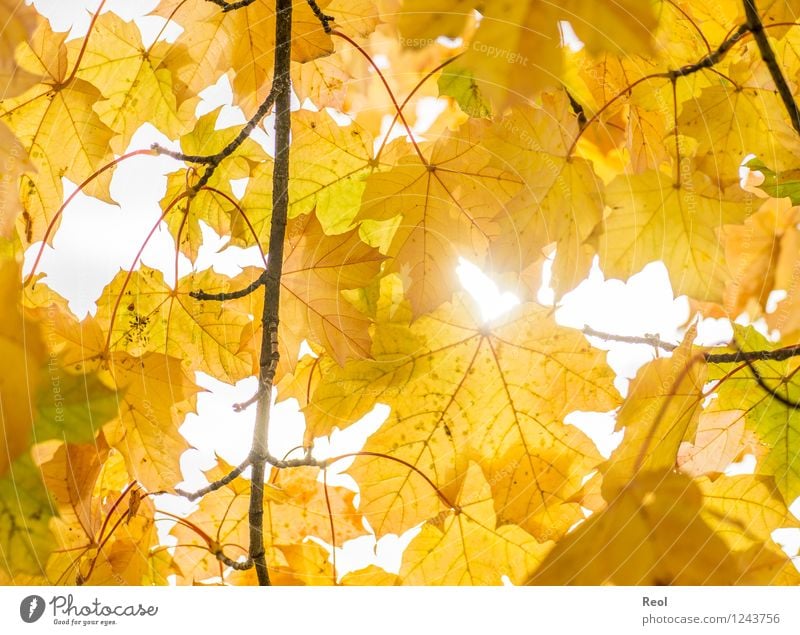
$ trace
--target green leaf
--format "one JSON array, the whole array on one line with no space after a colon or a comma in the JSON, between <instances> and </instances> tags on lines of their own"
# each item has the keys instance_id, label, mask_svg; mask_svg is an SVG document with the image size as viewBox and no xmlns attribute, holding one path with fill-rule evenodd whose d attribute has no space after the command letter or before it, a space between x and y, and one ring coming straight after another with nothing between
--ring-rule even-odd
<instances>
[{"instance_id":1,"label":"green leaf","mask_svg":"<svg viewBox=\"0 0 800 635\"><path fill-rule=\"evenodd\" d=\"M102 425L118 415L118 394L104 385L96 375L72 375L56 372L60 369L53 369L50 374L50 381L44 383L37 396L38 414L34 427L35 438L38 443L48 439L64 440L70 443L84 443L92 441Z\"/></svg>"}]
</instances>

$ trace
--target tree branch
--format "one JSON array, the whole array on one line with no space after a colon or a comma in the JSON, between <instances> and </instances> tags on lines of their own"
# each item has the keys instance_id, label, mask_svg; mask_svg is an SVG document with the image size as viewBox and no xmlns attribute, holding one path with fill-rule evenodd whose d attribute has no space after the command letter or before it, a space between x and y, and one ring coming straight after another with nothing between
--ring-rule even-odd
<instances>
[{"instance_id":1,"label":"tree branch","mask_svg":"<svg viewBox=\"0 0 800 635\"><path fill-rule=\"evenodd\" d=\"M764 350L746 351L738 350L733 353L705 353L704 358L707 363L721 364L726 363L736 363L743 362L748 363L754 361L783 361L796 356L800 356L800 345L794 345L773 350Z\"/></svg>"},{"instance_id":2,"label":"tree branch","mask_svg":"<svg viewBox=\"0 0 800 635\"><path fill-rule=\"evenodd\" d=\"M249 285L242 289L228 292L212 293L208 293L201 290L189 292L189 296L199 300L224 301L242 298L252 293L266 282L266 269L260 276Z\"/></svg>"},{"instance_id":3,"label":"tree branch","mask_svg":"<svg viewBox=\"0 0 800 635\"><path fill-rule=\"evenodd\" d=\"M800 111L775 56L765 32L755 4L755 0L743 0L748 29L752 34L758 46L762 59L765 63L771 75L789 116L796 133L800 134Z\"/></svg>"},{"instance_id":4,"label":"tree branch","mask_svg":"<svg viewBox=\"0 0 800 635\"><path fill-rule=\"evenodd\" d=\"M750 360L744 359L745 363L759 386L779 402L792 409L800 409L800 404L780 395L777 391L777 388L773 388L769 386Z\"/></svg>"},{"instance_id":5,"label":"tree branch","mask_svg":"<svg viewBox=\"0 0 800 635\"><path fill-rule=\"evenodd\" d=\"M273 87L253 116L238 133L236 137L217 153L210 155L192 155L170 150L157 143L151 144L151 151L158 155L163 155L186 162L203 164L208 166L199 181L190 188L191 195L195 194L205 187L216 169L223 160L234 153L251 134L255 128L263 119L271 108L275 101L275 83Z\"/></svg>"},{"instance_id":6,"label":"tree branch","mask_svg":"<svg viewBox=\"0 0 800 635\"><path fill-rule=\"evenodd\" d=\"M677 345L661 340L660 336L656 334L646 334L643 336L630 336L616 335L596 330L586 324L582 330L585 335L600 338L609 341L613 341L634 344L646 344L670 352L676 349Z\"/></svg>"},{"instance_id":7,"label":"tree branch","mask_svg":"<svg viewBox=\"0 0 800 635\"><path fill-rule=\"evenodd\" d=\"M333 31L330 25L330 21L334 21L334 17L329 15L324 14L317 4L316 0L307 0L307 3L312 10L315 15L322 25L323 29L325 33L329 34Z\"/></svg>"},{"instance_id":8,"label":"tree branch","mask_svg":"<svg viewBox=\"0 0 800 635\"><path fill-rule=\"evenodd\" d=\"M689 75L704 69L709 69L719 63L731 48L747 33L751 30L747 24L743 24L738 26L732 34L727 38L714 50L697 62L692 64L688 64L676 69L669 71L668 75L670 79Z\"/></svg>"},{"instance_id":9,"label":"tree branch","mask_svg":"<svg viewBox=\"0 0 800 635\"><path fill-rule=\"evenodd\" d=\"M252 468L249 515L250 527L250 556L255 564L259 585L270 585L265 553L263 523L263 503L265 468L269 457L268 438L272 389L279 359L278 336L280 285L288 210L288 196L291 118L291 80L292 0L276 0L276 24L273 93L275 97L275 155L273 173L272 215L268 251L269 255L265 275L263 312L261 319L263 332L260 359L258 397L250 459Z\"/></svg>"},{"instance_id":10,"label":"tree branch","mask_svg":"<svg viewBox=\"0 0 800 635\"><path fill-rule=\"evenodd\" d=\"M224 0L206 0L222 8L222 12L227 12L235 10L246 7L256 1L254 0L239 0L235 2L228 2Z\"/></svg>"},{"instance_id":11,"label":"tree branch","mask_svg":"<svg viewBox=\"0 0 800 635\"><path fill-rule=\"evenodd\" d=\"M176 488L175 492L179 495L191 501L199 499L207 494L220 489L238 477L250 464L250 457L248 456L245 461L221 478L200 489L193 493L180 489Z\"/></svg>"}]
</instances>

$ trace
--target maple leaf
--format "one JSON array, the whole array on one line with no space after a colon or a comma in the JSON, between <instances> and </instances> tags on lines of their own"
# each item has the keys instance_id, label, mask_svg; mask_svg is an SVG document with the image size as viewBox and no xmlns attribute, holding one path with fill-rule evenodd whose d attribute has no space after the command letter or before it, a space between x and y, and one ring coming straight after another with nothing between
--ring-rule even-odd
<instances>
[{"instance_id":1,"label":"maple leaf","mask_svg":"<svg viewBox=\"0 0 800 635\"><path fill-rule=\"evenodd\" d=\"M691 346L697 330L692 328L685 334L683 344L668 358L656 359L640 369L630 386L629 393L617 417L616 430L626 430L623 440L604 467L603 496L610 501L639 471L672 469L675 465L682 440L694 436L701 408L705 366L692 361Z\"/></svg>"},{"instance_id":2,"label":"maple leaf","mask_svg":"<svg viewBox=\"0 0 800 635\"><path fill-rule=\"evenodd\" d=\"M519 108L496 123L486 144L496 155L495 163L505 171L512 172L524 184L519 193L498 212L496 221L500 228L499 234L492 242L492 267L502 270L521 271L538 259L548 244L556 243L556 255L553 267L553 286L559 296L573 288L588 272L593 254L586 241L602 218L601 187L589 163L582 159L569 156L571 145L578 132L578 121L570 115L567 96L563 93L543 95L541 108Z\"/></svg>"},{"instance_id":3,"label":"maple leaf","mask_svg":"<svg viewBox=\"0 0 800 635\"><path fill-rule=\"evenodd\" d=\"M583 336L555 326L546 309L530 304L487 326L476 320L462 299L408 325L408 311L397 311L392 320L380 322L373 335L373 360L351 361L341 369L323 363L317 367L322 376L305 411L311 437L327 434L333 425L343 427L364 415L379 401L393 407L389 420L367 442L363 449L370 454L358 457L349 471L360 485L363 511L378 535L400 532L441 511L442 502L422 474L453 499L467 468L466 459L478 457L492 486L500 520L519 524L538 537L563 534L580 515L579 506L571 500L581 491L581 478L601 462L592 443L578 430L560 423L570 410L614 407L618 399L601 354L591 354ZM542 371L532 378L527 369L536 367ZM481 414L487 411L494 413L490 421ZM524 451L536 446L536 454Z\"/></svg>"},{"instance_id":4,"label":"maple leaf","mask_svg":"<svg viewBox=\"0 0 800 635\"><path fill-rule=\"evenodd\" d=\"M196 185L202 171L195 167L179 170L168 176L167 188L160 205L167 214L164 220L178 243L180 250L192 260L196 260L203 238L200 221L204 222L220 236L229 236L234 229L246 232L246 244L253 244L253 238L248 226L239 230L240 225L246 225L240 213L247 214L247 221L263 211L249 208L245 211L238 207L238 197L233 193L230 182L234 180L260 176L259 166L268 160L268 156L256 142L248 138L239 146L234 154L225 158L215 169L206 186L190 196L186 195L190 188ZM181 152L196 156L213 156L220 152L234 140L241 130L238 126L217 129L216 125L222 108L217 108L199 117L192 130L180 137Z\"/></svg>"},{"instance_id":5,"label":"maple leaf","mask_svg":"<svg viewBox=\"0 0 800 635\"><path fill-rule=\"evenodd\" d=\"M199 98L180 102L171 70L163 64L168 48L176 46L158 42L147 48L143 45L139 28L132 22L125 22L113 13L107 11L97 19L85 50L77 76L90 82L104 96L92 107L103 123L116 133L111 146L120 155L128 146L135 131L145 122L156 121L160 130L171 139L184 133Z\"/></svg>"},{"instance_id":6,"label":"maple leaf","mask_svg":"<svg viewBox=\"0 0 800 635\"><path fill-rule=\"evenodd\" d=\"M770 164L782 169L793 165L800 147L796 132L784 121L782 106L774 91L748 87L731 90L724 85L705 87L698 98L686 102L677 123L679 133L690 135L698 140L698 149L699 161L713 162L713 169L728 183L738 181L738 165L749 152L757 154Z\"/></svg>"},{"instance_id":7,"label":"maple leaf","mask_svg":"<svg viewBox=\"0 0 800 635\"><path fill-rule=\"evenodd\" d=\"M358 219L384 221L401 217L386 253L391 259L386 272L399 272L405 267L410 273L412 283L406 291L417 315L430 310L446 300L457 284L455 269L459 256L481 264L486 258L489 241L498 232L494 220L502 207L520 188L521 182L517 175L491 165L492 151L480 144L485 128L478 124L471 124L450 135L443 136L429 151L429 157L406 155L391 171L374 173L368 178Z\"/></svg>"},{"instance_id":8,"label":"maple leaf","mask_svg":"<svg viewBox=\"0 0 800 635\"><path fill-rule=\"evenodd\" d=\"M739 556L715 530L704 513L704 500L702 490L685 476L660 472L647 472L640 475L610 503L605 510L589 518L553 548L530 580L531 584L555 585L570 584L665 585L707 585L736 583L747 584L759 579L764 583L780 582L773 568L773 578L765 580L751 570L753 555ZM733 517L727 527L736 526ZM708 514L715 515L713 506Z\"/></svg>"},{"instance_id":9,"label":"maple leaf","mask_svg":"<svg viewBox=\"0 0 800 635\"><path fill-rule=\"evenodd\" d=\"M290 365L296 357L303 339L308 339L323 346L339 364L343 364L348 358L368 356L370 347L369 319L345 298L343 291L366 287L378 274L384 257L375 249L360 240L357 231L353 230L338 236L327 236L314 213L292 220L287 229L288 234L281 285L284 299L281 309L281 321L284 326L281 335L281 343L285 348L285 359Z\"/></svg>"},{"instance_id":10,"label":"maple leaf","mask_svg":"<svg viewBox=\"0 0 800 635\"><path fill-rule=\"evenodd\" d=\"M1 0L0 5L0 24L4 24L0 34L0 95L7 97L12 97L22 92L38 81L38 77L18 65L15 59L15 50L19 44L29 39L37 24L37 13L33 7L21 6L14 0Z\"/></svg>"},{"instance_id":11,"label":"maple leaf","mask_svg":"<svg viewBox=\"0 0 800 635\"><path fill-rule=\"evenodd\" d=\"M307 535L319 536L336 544L365 533L352 504L354 493L341 487L328 487L326 493L317 468L300 468L289 472L276 472L265 486L265 525L269 539L267 548L285 549L287 545L299 544ZM200 502L199 508L186 518L191 524L178 524L171 532L180 542L174 559L188 581L220 576L220 564L211 552L196 547L203 540L198 530L205 532L205 537L212 541L208 548L222 547L227 556L236 559L245 555L250 530L246 512L249 501L249 484L242 478L238 478ZM211 481L231 471L223 460L218 465L206 474Z\"/></svg>"},{"instance_id":12,"label":"maple leaf","mask_svg":"<svg viewBox=\"0 0 800 635\"><path fill-rule=\"evenodd\" d=\"M172 51L174 67L178 69L179 76L193 94L215 83L221 73L231 69L233 75L232 84L237 103L245 112L246 116L252 116L269 91L272 77L275 42L275 16L274 1L261 1L252 3L240 10L224 12L217 6L202 0L166 0L158 5L153 13L180 23L184 30L175 43L183 49ZM333 52L333 43L305 0L297 0L293 5L292 36L292 60L305 62ZM322 0L317 4L322 10L329 4L329 0Z\"/></svg>"},{"instance_id":13,"label":"maple leaf","mask_svg":"<svg viewBox=\"0 0 800 635\"><path fill-rule=\"evenodd\" d=\"M42 77L40 82L18 96L0 100L0 121L11 129L26 151L34 170L26 173L21 186L21 197L24 210L26 242L30 243L41 239L63 200L62 176L79 183L112 159L110 143L114 133L101 120L92 108L102 96L97 88L76 76L70 67L76 61L64 42L67 34L53 33L43 21L29 41L17 52L20 66ZM107 171L85 187L85 192L111 202L108 190L112 171Z\"/></svg>"},{"instance_id":14,"label":"maple leaf","mask_svg":"<svg viewBox=\"0 0 800 635\"><path fill-rule=\"evenodd\" d=\"M251 322L255 313L255 298L245 298L223 303L195 299L188 293L201 290L211 294L225 292L232 289L230 279L220 280L218 275L210 270L182 278L174 290L165 283L162 272L145 267L132 273L120 272L107 287L98 302L97 321L108 334L111 350L126 352L136 357L148 352L157 352L180 359L189 354L194 362L193 368L235 381L249 375L250 365L246 355L239 352L239 338L242 328Z\"/></svg>"},{"instance_id":15,"label":"maple leaf","mask_svg":"<svg viewBox=\"0 0 800 635\"><path fill-rule=\"evenodd\" d=\"M3 554L3 564L0 571L7 571L14 581L19 576L29 576L38 583L43 583L39 578L45 575L45 565L53 546L49 523L53 514L48 491L36 466L30 456L24 455L15 461L0 478L0 550Z\"/></svg>"},{"instance_id":16,"label":"maple leaf","mask_svg":"<svg viewBox=\"0 0 800 635\"><path fill-rule=\"evenodd\" d=\"M197 387L180 359L150 352L137 359L123 353L112 357L109 369L119 390L125 391L120 403L117 418L104 428L109 444L118 449L125 459L128 472L149 490L154 491L175 486L181 479L180 456L189 446L178 430L186 414L195 411Z\"/></svg>"},{"instance_id":17,"label":"maple leaf","mask_svg":"<svg viewBox=\"0 0 800 635\"><path fill-rule=\"evenodd\" d=\"M512 583L522 583L539 564L551 546L541 544L518 526L507 524L497 526L491 489L479 467L473 463L468 469L457 501L458 509L439 520L439 525L429 522L424 525L421 532L408 546L400 574L404 584L457 585L500 585L502 576L508 576Z\"/></svg>"},{"instance_id":18,"label":"maple leaf","mask_svg":"<svg viewBox=\"0 0 800 635\"><path fill-rule=\"evenodd\" d=\"M0 477L5 474L13 460L22 455L29 446L34 417L29 404L35 401L41 390L47 390L43 370L47 363L46 347L37 322L27 322L19 304L19 298L21 294L20 267L13 247L5 241L0 241L0 297L5 308L0 323L0 352L8 370L0 375L0 462Z\"/></svg>"},{"instance_id":19,"label":"maple leaf","mask_svg":"<svg viewBox=\"0 0 800 635\"><path fill-rule=\"evenodd\" d=\"M142 498L138 490L132 487L121 456L110 452L102 436L97 445L60 445L54 452L52 448L41 448L38 457L45 479L57 502L59 515L51 524L55 540L59 548L54 551L47 563L48 576L53 583L104 585L139 584L149 567L149 548L157 542L153 517L154 505L150 499Z\"/></svg>"},{"instance_id":20,"label":"maple leaf","mask_svg":"<svg viewBox=\"0 0 800 635\"><path fill-rule=\"evenodd\" d=\"M737 316L746 309L753 299L759 309L765 309L770 292L776 287L776 277L783 261L787 259L786 252L793 253L799 235L795 226L798 212L787 199L769 199L741 225L722 226L720 236L725 246L725 254L730 274L726 283L724 306L729 315Z\"/></svg>"},{"instance_id":21,"label":"maple leaf","mask_svg":"<svg viewBox=\"0 0 800 635\"><path fill-rule=\"evenodd\" d=\"M602 224L596 237L601 267L607 275L626 279L650 262L661 259L667 264L675 295L686 294L701 300L715 302L722 299L726 269L723 251L715 233L720 225L741 223L747 215L747 206L720 193L705 173L687 173L676 186L673 178L661 172L652 171L635 177L619 176L605 188L604 202L612 210Z\"/></svg>"},{"instance_id":22,"label":"maple leaf","mask_svg":"<svg viewBox=\"0 0 800 635\"><path fill-rule=\"evenodd\" d=\"M748 370L737 373L721 382L717 389L718 398L713 405L713 410L722 412L730 410L745 411L744 419L747 428L754 431L765 452L756 465L756 473L772 476L785 501L791 502L800 495L800 472L797 460L797 441L800 436L800 429L792 407L782 403L768 391L753 381L752 371ZM791 380L797 367L796 360L791 359L784 361L754 362L754 367L767 387L773 386L777 395L792 402L800 395L796 382ZM735 344L743 350L770 350L775 347L755 330L735 325ZM710 378L722 378L729 369L723 365L710 371Z\"/></svg>"}]
</instances>

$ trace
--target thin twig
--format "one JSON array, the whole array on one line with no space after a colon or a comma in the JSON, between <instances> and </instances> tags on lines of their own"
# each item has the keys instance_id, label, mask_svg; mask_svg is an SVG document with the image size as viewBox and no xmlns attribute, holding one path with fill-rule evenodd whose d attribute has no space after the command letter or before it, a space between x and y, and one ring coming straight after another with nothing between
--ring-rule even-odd
<instances>
[{"instance_id":1,"label":"thin twig","mask_svg":"<svg viewBox=\"0 0 800 635\"><path fill-rule=\"evenodd\" d=\"M246 570L252 568L254 564L252 559L248 557L245 561L236 561L225 555L220 547L214 552L214 556L222 563L236 570Z\"/></svg>"},{"instance_id":2,"label":"thin twig","mask_svg":"<svg viewBox=\"0 0 800 635\"><path fill-rule=\"evenodd\" d=\"M179 160L191 163L205 164L207 167L200 179L190 189L192 197L204 187L205 187L216 169L223 160L233 154L250 136L256 127L264 118L275 102L275 84L253 116L238 133L236 137L217 153L210 155L192 155L170 150L157 143L151 144L151 150L158 155L164 155Z\"/></svg>"},{"instance_id":3,"label":"thin twig","mask_svg":"<svg viewBox=\"0 0 800 635\"><path fill-rule=\"evenodd\" d=\"M759 386L779 402L792 409L800 409L800 404L780 395L777 391L777 388L773 388L769 386L750 360L744 360L747 366Z\"/></svg>"},{"instance_id":4,"label":"thin twig","mask_svg":"<svg viewBox=\"0 0 800 635\"><path fill-rule=\"evenodd\" d=\"M745 35L751 30L747 24L742 24L737 27L730 36L723 41L716 49L695 63L688 64L668 72L669 79L674 79L692 74L704 69L709 69L719 63L731 48Z\"/></svg>"},{"instance_id":5,"label":"thin twig","mask_svg":"<svg viewBox=\"0 0 800 635\"><path fill-rule=\"evenodd\" d=\"M230 3L224 0L206 0L222 8L222 11L225 12L233 11L238 9L246 7L256 1L254 0L239 0L235 2Z\"/></svg>"},{"instance_id":6,"label":"thin twig","mask_svg":"<svg viewBox=\"0 0 800 635\"><path fill-rule=\"evenodd\" d=\"M646 334L643 336L632 336L616 335L596 330L586 324L582 330L585 335L600 338L609 341L614 341L633 344L646 344L670 352L676 349L677 345L662 340L658 334Z\"/></svg>"},{"instance_id":7,"label":"thin twig","mask_svg":"<svg viewBox=\"0 0 800 635\"><path fill-rule=\"evenodd\" d=\"M793 345L773 350L764 350L746 351L738 350L733 353L704 353L705 362L716 364L733 363L759 361L783 361L793 357L800 356L800 345Z\"/></svg>"},{"instance_id":8,"label":"thin twig","mask_svg":"<svg viewBox=\"0 0 800 635\"><path fill-rule=\"evenodd\" d=\"M226 475L195 492L191 493L181 489L175 489L175 493L191 501L196 500L206 495L223 487L231 482L240 475L251 464L249 455L242 463Z\"/></svg>"},{"instance_id":9,"label":"thin twig","mask_svg":"<svg viewBox=\"0 0 800 635\"><path fill-rule=\"evenodd\" d=\"M587 120L585 112L583 107L574 97L570 92L570 91L565 88L565 91L570 103L571 108L576 115L578 124L581 129L587 125Z\"/></svg>"},{"instance_id":10,"label":"thin twig","mask_svg":"<svg viewBox=\"0 0 800 635\"><path fill-rule=\"evenodd\" d=\"M334 21L334 17L323 13L315 0L307 0L307 3L321 24L325 33L330 34L332 31L330 24L331 21Z\"/></svg>"},{"instance_id":11,"label":"thin twig","mask_svg":"<svg viewBox=\"0 0 800 635\"><path fill-rule=\"evenodd\" d=\"M249 285L242 289L228 292L212 293L208 293L201 290L189 292L190 297L200 300L221 301L219 302L242 298L252 293L266 282L266 269L260 276Z\"/></svg>"},{"instance_id":12,"label":"thin twig","mask_svg":"<svg viewBox=\"0 0 800 635\"><path fill-rule=\"evenodd\" d=\"M575 149L586 128L598 120L601 114L623 97L631 94L632 90L644 82L654 79L667 79L671 80L692 74L704 69L712 69L726 54L749 31L749 27L745 24L739 26L720 44L716 50L702 58L696 63L688 64L676 69L646 75L637 79L610 99L591 116L583 127L579 129L578 133L568 149L566 156L571 156Z\"/></svg>"},{"instance_id":13,"label":"thin twig","mask_svg":"<svg viewBox=\"0 0 800 635\"><path fill-rule=\"evenodd\" d=\"M800 135L800 111L769 42L755 4L755 0L743 0L748 29L752 34L758 46L761 56L767 67L779 93L796 132Z\"/></svg>"}]
</instances>

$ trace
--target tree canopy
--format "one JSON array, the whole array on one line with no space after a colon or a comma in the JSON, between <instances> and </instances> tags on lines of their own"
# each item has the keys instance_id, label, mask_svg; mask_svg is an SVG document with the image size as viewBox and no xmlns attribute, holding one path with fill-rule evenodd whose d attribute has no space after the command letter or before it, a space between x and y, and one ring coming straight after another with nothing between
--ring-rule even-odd
<instances>
[{"instance_id":1,"label":"tree canopy","mask_svg":"<svg viewBox=\"0 0 800 635\"><path fill-rule=\"evenodd\" d=\"M61 33L33 5L0 0L0 355L0 584L369 584L798 584L800 571L773 538L776 529L800 527L789 508L800 496L800 232L800 54L800 3L796 0L525 0L160 0L147 18L151 30L98 2L84 34ZM133 160L171 160L171 171L155 184L163 210L146 239L168 231L173 265L161 269L141 263L144 243L127 267L108 280L90 315L75 315L41 270L65 217L84 195L115 205L112 181L118 168ZM692 311L678 342L645 333L584 331L559 324L554 311L596 266L609 278L627 280L655 260L664 262L675 296L686 296ZM228 384L256 376L253 398L230 407L252 418L252 449L240 466L218 459L201 491L182 491L181 457L190 445L178 429L197 408L201 373ZM373 567L348 573L337 569L336 551L352 538L403 534L415 530L397 571ZM488 321L455 274L463 258L518 295L520 304ZM322 457L315 447L383 404L389 413L359 452ZM296 399L306 424L299 447L282 457L269 444L273 403ZM197 258L211 229L231 248L257 249L261 263L227 276ZM568 418L584 413L613 413L622 442L607 456ZM647 346L651 357L628 383L616 376L604 349L609 341ZM201 92L227 81L246 124L220 125L220 110L201 111ZM707 318L731 325L733 338L712 348L698 341L697 324ZM353 487L328 483L328 470L347 461ZM171 143L139 144L135 134L147 124ZM164 504L172 494L196 503L185 515ZM542 285L553 289L553 305L541 301ZM168 541L156 529L165 519L172 524ZM747 456L754 469L732 471Z\"/></svg>"}]
</instances>

